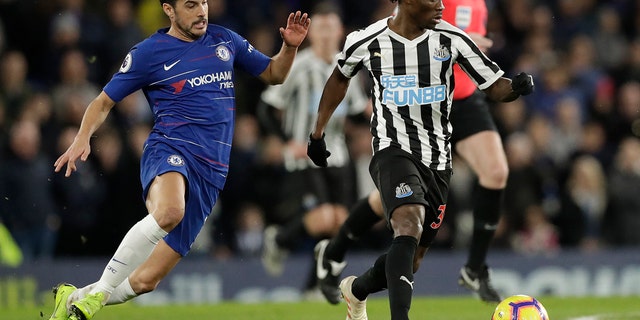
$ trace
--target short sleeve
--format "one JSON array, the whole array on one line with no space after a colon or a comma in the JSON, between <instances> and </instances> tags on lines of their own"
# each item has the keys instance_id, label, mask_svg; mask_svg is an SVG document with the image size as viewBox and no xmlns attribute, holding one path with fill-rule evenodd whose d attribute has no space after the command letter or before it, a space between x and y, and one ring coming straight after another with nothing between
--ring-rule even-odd
<instances>
[{"instance_id":1,"label":"short sleeve","mask_svg":"<svg viewBox=\"0 0 640 320\"><path fill-rule=\"evenodd\" d=\"M118 72L114 74L112 78L105 86L103 90L113 100L117 102L120 101L130 94L144 87L147 83L149 76L148 56L142 48L135 47L127 53Z\"/></svg>"},{"instance_id":2,"label":"short sleeve","mask_svg":"<svg viewBox=\"0 0 640 320\"><path fill-rule=\"evenodd\" d=\"M340 72L345 76L349 78L353 78L362 67L362 62L366 54L365 47L357 46L356 41L356 34L360 31L355 31L347 36L345 43L344 49L336 55L337 61L337 66Z\"/></svg>"},{"instance_id":3,"label":"short sleeve","mask_svg":"<svg viewBox=\"0 0 640 320\"><path fill-rule=\"evenodd\" d=\"M232 39L234 46L237 50L234 62L234 66L243 70L254 76L258 76L266 69L272 59L256 49L244 38L235 32L228 30Z\"/></svg>"}]
</instances>

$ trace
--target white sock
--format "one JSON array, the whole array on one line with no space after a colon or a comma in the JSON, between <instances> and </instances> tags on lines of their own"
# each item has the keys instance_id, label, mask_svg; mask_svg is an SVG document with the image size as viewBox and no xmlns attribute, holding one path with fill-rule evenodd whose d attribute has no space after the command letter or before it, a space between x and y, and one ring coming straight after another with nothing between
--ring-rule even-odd
<instances>
[{"instance_id":1,"label":"white sock","mask_svg":"<svg viewBox=\"0 0 640 320\"><path fill-rule=\"evenodd\" d=\"M148 258L155 246L167 233L158 224L151 214L149 214L133 226L124 237L113 257L106 266L100 279L96 284L94 288L90 290L91 294L102 292L108 296L140 265Z\"/></svg>"},{"instance_id":2,"label":"white sock","mask_svg":"<svg viewBox=\"0 0 640 320\"><path fill-rule=\"evenodd\" d=\"M137 296L138 296L132 288L128 278L120 284L120 285L116 287L107 300L106 305L111 305L123 303Z\"/></svg>"},{"instance_id":3,"label":"white sock","mask_svg":"<svg viewBox=\"0 0 640 320\"><path fill-rule=\"evenodd\" d=\"M68 298L66 304L67 310L69 310L71 306L72 303L81 299L93 289L97 283L98 282L96 282L81 288L79 288L73 292L71 294Z\"/></svg>"}]
</instances>

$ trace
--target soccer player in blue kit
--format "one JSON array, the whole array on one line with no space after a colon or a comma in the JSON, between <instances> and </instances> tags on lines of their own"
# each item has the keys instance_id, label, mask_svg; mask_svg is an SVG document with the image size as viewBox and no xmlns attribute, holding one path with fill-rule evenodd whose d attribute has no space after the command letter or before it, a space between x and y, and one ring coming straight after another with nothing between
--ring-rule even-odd
<instances>
[{"instance_id":1,"label":"soccer player in blue kit","mask_svg":"<svg viewBox=\"0 0 640 320\"><path fill-rule=\"evenodd\" d=\"M287 25L279 30L284 43L279 52L270 58L253 48L248 41L233 31L207 22L208 5L206 0L160 0L164 13L169 17L171 24L133 47L126 57L120 69L87 108L78 133L70 147L55 161L55 171L59 172L66 166L65 176L69 177L76 168L76 160L86 161L90 153L90 137L104 121L115 103L138 89L142 89L153 111L155 124L145 144L140 177L143 189L143 197L149 214L131 228L106 266L99 281L81 288L63 283L54 288L55 308L50 319L90 319L105 305L118 304L155 289L159 283L189 251L192 244L211 211L224 184L228 170L235 115L234 68L240 68L270 84L280 84L286 79L298 48L306 36L310 22L308 15L299 11L288 16Z\"/></svg>"}]
</instances>

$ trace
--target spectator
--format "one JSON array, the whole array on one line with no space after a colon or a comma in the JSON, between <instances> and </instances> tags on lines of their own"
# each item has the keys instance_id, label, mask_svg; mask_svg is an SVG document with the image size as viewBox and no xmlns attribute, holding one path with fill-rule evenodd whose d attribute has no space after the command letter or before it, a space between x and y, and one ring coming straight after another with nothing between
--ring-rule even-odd
<instances>
[{"instance_id":1,"label":"spectator","mask_svg":"<svg viewBox=\"0 0 640 320\"><path fill-rule=\"evenodd\" d=\"M640 140L636 137L627 137L622 142L616 155L613 169L609 176L608 185L609 206L607 211L605 220L607 223L607 238L610 243L617 246L636 246L640 245L640 216L640 198L637 191L640 190Z\"/></svg>"},{"instance_id":2,"label":"spectator","mask_svg":"<svg viewBox=\"0 0 640 320\"><path fill-rule=\"evenodd\" d=\"M6 109L6 115L11 123L20 113L20 108L34 91L32 86L27 79L28 73L28 64L26 58L22 52L18 51L8 51L0 57L0 97Z\"/></svg>"},{"instance_id":3,"label":"spectator","mask_svg":"<svg viewBox=\"0 0 640 320\"><path fill-rule=\"evenodd\" d=\"M558 227L560 244L564 247L576 247L588 251L599 249L601 236L601 228L603 217L608 201L606 179L602 166L595 157L584 155L577 158L572 164L568 178L561 193L561 206L559 212L554 218L554 224Z\"/></svg>"},{"instance_id":4,"label":"spectator","mask_svg":"<svg viewBox=\"0 0 640 320\"><path fill-rule=\"evenodd\" d=\"M140 27L134 19L135 15L134 8L131 0L109 0L107 6L106 27L105 31L109 38L109 41L105 41L99 44L101 47L101 54L104 60L103 64L102 73L98 75L97 81L100 83L106 83L109 79L112 73L116 71L120 66L122 60L129 50L133 46L144 38L143 32Z\"/></svg>"},{"instance_id":5,"label":"spectator","mask_svg":"<svg viewBox=\"0 0 640 320\"><path fill-rule=\"evenodd\" d=\"M506 222L510 231L521 230L524 228L527 208L533 205L540 205L542 202L542 189L543 179L534 164L534 148L533 143L530 137L523 133L515 133L507 138L505 142L505 151L509 165L509 176L505 193L505 216Z\"/></svg>"},{"instance_id":6,"label":"spectator","mask_svg":"<svg viewBox=\"0 0 640 320\"><path fill-rule=\"evenodd\" d=\"M535 205L530 205L525 209L524 225L522 229L515 232L511 242L512 247L515 252L530 255L554 255L559 251L560 247L558 241L558 233L553 225L549 220L541 206Z\"/></svg>"},{"instance_id":7,"label":"spectator","mask_svg":"<svg viewBox=\"0 0 640 320\"><path fill-rule=\"evenodd\" d=\"M100 242L99 231L102 227L98 224L100 216L96 213L102 203L106 200L105 196L107 187L101 178L96 166L93 162L85 162L78 165L77 174L67 179L58 175L53 175L57 207L60 213L60 230L55 252L56 257L68 257L91 256L101 253L97 250ZM77 127L66 127L62 131L56 144L56 152L64 152L72 142L77 131Z\"/></svg>"},{"instance_id":8,"label":"spectator","mask_svg":"<svg viewBox=\"0 0 640 320\"><path fill-rule=\"evenodd\" d=\"M56 208L53 194L53 186L50 182L53 175L51 168L52 161L47 156L40 152L40 133L38 125L32 121L26 120L21 120L12 125L9 136L9 154L0 167L0 192L3 196L0 205L0 218L11 232L23 253L25 261L45 260L53 257L59 223L59 216L55 209Z\"/></svg>"},{"instance_id":9,"label":"spectator","mask_svg":"<svg viewBox=\"0 0 640 320\"><path fill-rule=\"evenodd\" d=\"M67 99L71 96L81 99L77 102L81 104L83 109L81 113L82 114L86 105L100 92L99 87L88 79L88 69L85 54L78 49L73 49L64 53L60 62L59 70L60 80L53 88L52 93L55 113L59 115L64 115L65 103L69 102Z\"/></svg>"}]
</instances>

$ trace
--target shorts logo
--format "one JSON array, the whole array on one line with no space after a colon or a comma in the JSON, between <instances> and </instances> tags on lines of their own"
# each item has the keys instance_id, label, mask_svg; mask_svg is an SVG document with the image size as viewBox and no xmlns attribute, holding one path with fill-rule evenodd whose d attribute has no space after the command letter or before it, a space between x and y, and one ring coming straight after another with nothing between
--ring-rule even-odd
<instances>
[{"instance_id":1,"label":"shorts logo","mask_svg":"<svg viewBox=\"0 0 640 320\"><path fill-rule=\"evenodd\" d=\"M230 57L230 53L228 48L227 47L223 45L219 45L215 50L216 55L220 60L225 61L229 61Z\"/></svg>"},{"instance_id":2,"label":"shorts logo","mask_svg":"<svg viewBox=\"0 0 640 320\"><path fill-rule=\"evenodd\" d=\"M167 158L167 162L171 165L174 166L182 166L184 165L184 161L180 156L176 155L172 155Z\"/></svg>"},{"instance_id":3,"label":"shorts logo","mask_svg":"<svg viewBox=\"0 0 640 320\"><path fill-rule=\"evenodd\" d=\"M405 198L410 196L414 193L413 192L410 187L410 186L404 183L400 183L396 188L396 198Z\"/></svg>"}]
</instances>

